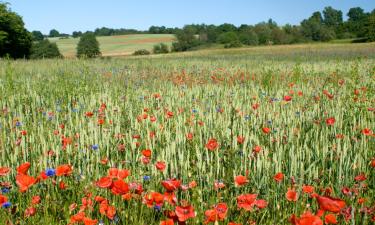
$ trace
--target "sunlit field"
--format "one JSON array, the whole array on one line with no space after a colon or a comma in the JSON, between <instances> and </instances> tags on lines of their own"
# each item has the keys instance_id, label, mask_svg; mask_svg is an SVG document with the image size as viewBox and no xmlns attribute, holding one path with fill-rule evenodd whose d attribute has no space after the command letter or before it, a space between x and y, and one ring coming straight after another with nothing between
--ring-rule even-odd
<instances>
[{"instance_id":1,"label":"sunlit field","mask_svg":"<svg viewBox=\"0 0 375 225\"><path fill-rule=\"evenodd\" d=\"M373 224L375 220L375 81L375 43L363 44L323 44L246 48L226 50L207 50L162 56L132 57L85 60L71 59L32 61L0 61L0 206L0 224L134 224L138 225L209 224L267 224L315 224Z\"/></svg>"},{"instance_id":2,"label":"sunlit field","mask_svg":"<svg viewBox=\"0 0 375 225\"><path fill-rule=\"evenodd\" d=\"M98 37L97 39L100 45L100 49L103 56L114 56L131 55L137 50L141 49L145 49L151 51L154 45L161 43L164 43L170 46L173 40L174 40L174 36L170 34L135 34L131 35L108 36ZM48 38L52 42L56 42L62 55L69 58L74 58L76 54L76 49L79 39L70 37L66 39L56 38Z\"/></svg>"}]
</instances>

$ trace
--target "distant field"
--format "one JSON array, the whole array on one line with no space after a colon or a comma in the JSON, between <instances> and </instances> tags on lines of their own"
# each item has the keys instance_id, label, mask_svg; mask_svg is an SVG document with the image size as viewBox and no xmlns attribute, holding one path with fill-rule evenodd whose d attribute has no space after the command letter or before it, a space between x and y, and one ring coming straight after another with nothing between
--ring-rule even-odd
<instances>
[{"instance_id":1,"label":"distant field","mask_svg":"<svg viewBox=\"0 0 375 225\"><path fill-rule=\"evenodd\" d=\"M108 36L102 37L97 37L100 44L100 49L103 56L107 56L130 55L135 51L139 49L144 49L151 50L155 44L161 43L165 43L171 45L172 41L174 40L174 36L169 34L136 34L134 35ZM56 42L62 54L66 57L74 57L76 52L76 48L79 38L71 38L67 39L51 38L49 41Z\"/></svg>"}]
</instances>

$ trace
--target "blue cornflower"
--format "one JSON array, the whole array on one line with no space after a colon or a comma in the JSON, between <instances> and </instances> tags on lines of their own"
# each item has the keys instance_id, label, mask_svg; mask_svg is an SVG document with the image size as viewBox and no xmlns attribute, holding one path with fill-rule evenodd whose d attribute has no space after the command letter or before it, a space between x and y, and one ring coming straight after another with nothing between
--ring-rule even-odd
<instances>
[{"instance_id":1,"label":"blue cornflower","mask_svg":"<svg viewBox=\"0 0 375 225\"><path fill-rule=\"evenodd\" d=\"M161 210L161 206L157 205L155 205L154 208L154 210L160 212Z\"/></svg>"},{"instance_id":2,"label":"blue cornflower","mask_svg":"<svg viewBox=\"0 0 375 225\"><path fill-rule=\"evenodd\" d=\"M99 146L97 144L93 144L95 145L92 145L92 150L98 150Z\"/></svg>"},{"instance_id":3,"label":"blue cornflower","mask_svg":"<svg viewBox=\"0 0 375 225\"><path fill-rule=\"evenodd\" d=\"M7 208L11 207L12 204L10 202L6 202L2 204L2 208Z\"/></svg>"},{"instance_id":4,"label":"blue cornflower","mask_svg":"<svg viewBox=\"0 0 375 225\"><path fill-rule=\"evenodd\" d=\"M143 177L144 182L145 181L149 181L151 178L151 177L147 175Z\"/></svg>"},{"instance_id":5,"label":"blue cornflower","mask_svg":"<svg viewBox=\"0 0 375 225\"><path fill-rule=\"evenodd\" d=\"M199 111L197 109L193 109L192 111L193 113L197 113Z\"/></svg>"},{"instance_id":6,"label":"blue cornflower","mask_svg":"<svg viewBox=\"0 0 375 225\"><path fill-rule=\"evenodd\" d=\"M45 172L48 177L51 177L55 175L56 174L55 169L51 168L48 168L48 170L47 168Z\"/></svg>"},{"instance_id":7,"label":"blue cornflower","mask_svg":"<svg viewBox=\"0 0 375 225\"><path fill-rule=\"evenodd\" d=\"M249 120L250 118L249 114L248 116L247 114L245 117L245 120Z\"/></svg>"},{"instance_id":8,"label":"blue cornflower","mask_svg":"<svg viewBox=\"0 0 375 225\"><path fill-rule=\"evenodd\" d=\"M2 186L1 191L3 194L11 192L10 191L10 189L6 187L3 187Z\"/></svg>"},{"instance_id":9,"label":"blue cornflower","mask_svg":"<svg viewBox=\"0 0 375 225\"><path fill-rule=\"evenodd\" d=\"M17 126L15 127L19 127L23 125L22 124L20 121L17 121L15 125Z\"/></svg>"}]
</instances>

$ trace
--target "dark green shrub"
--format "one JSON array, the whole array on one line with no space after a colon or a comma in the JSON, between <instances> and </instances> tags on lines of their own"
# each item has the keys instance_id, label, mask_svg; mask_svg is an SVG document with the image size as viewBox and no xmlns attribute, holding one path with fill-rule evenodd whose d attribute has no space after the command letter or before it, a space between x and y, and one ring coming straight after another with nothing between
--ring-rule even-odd
<instances>
[{"instance_id":1,"label":"dark green shrub","mask_svg":"<svg viewBox=\"0 0 375 225\"><path fill-rule=\"evenodd\" d=\"M136 56L137 55L150 55L150 51L149 51L145 49L141 49L136 51L132 54Z\"/></svg>"},{"instance_id":2,"label":"dark green shrub","mask_svg":"<svg viewBox=\"0 0 375 225\"><path fill-rule=\"evenodd\" d=\"M62 56L59 51L58 47L57 47L56 43L51 43L48 39L41 41L33 44L31 51L30 59L34 59L53 58L61 58Z\"/></svg>"},{"instance_id":3,"label":"dark green shrub","mask_svg":"<svg viewBox=\"0 0 375 225\"><path fill-rule=\"evenodd\" d=\"M232 30L231 32L227 32L223 33L218 36L218 42L222 44L228 44L232 43L239 42L239 39L237 33L233 32Z\"/></svg>"},{"instance_id":4,"label":"dark green shrub","mask_svg":"<svg viewBox=\"0 0 375 225\"><path fill-rule=\"evenodd\" d=\"M94 34L89 32L82 35L79 42L77 46L77 57L82 57L93 58L101 55L100 49L99 48L99 44Z\"/></svg>"},{"instance_id":5,"label":"dark green shrub","mask_svg":"<svg viewBox=\"0 0 375 225\"><path fill-rule=\"evenodd\" d=\"M162 54L169 53L169 48L166 44L162 43L156 45L154 45L153 49L153 53L156 54Z\"/></svg>"}]
</instances>

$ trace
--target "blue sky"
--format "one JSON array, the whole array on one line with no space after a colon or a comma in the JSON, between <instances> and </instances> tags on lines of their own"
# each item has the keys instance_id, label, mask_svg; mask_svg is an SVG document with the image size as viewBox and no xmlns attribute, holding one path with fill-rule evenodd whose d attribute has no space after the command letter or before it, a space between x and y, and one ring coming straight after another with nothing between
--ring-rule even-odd
<instances>
[{"instance_id":1,"label":"blue sky","mask_svg":"<svg viewBox=\"0 0 375 225\"><path fill-rule=\"evenodd\" d=\"M221 24L227 22L237 25L244 24L254 24L271 18L281 25L288 23L295 24L299 24L300 21L309 16L315 11L321 11L326 6L330 6L343 11L345 16L349 8L358 6L368 11L375 9L375 0L184 0L71 0L4 0L10 3L11 9L22 16L28 30L39 30L47 34L53 27L61 32L68 33L77 30L85 31L104 26L114 28L134 28L143 30L147 29L152 25L164 25L168 27L181 27L186 24L196 23L217 24Z\"/></svg>"}]
</instances>

